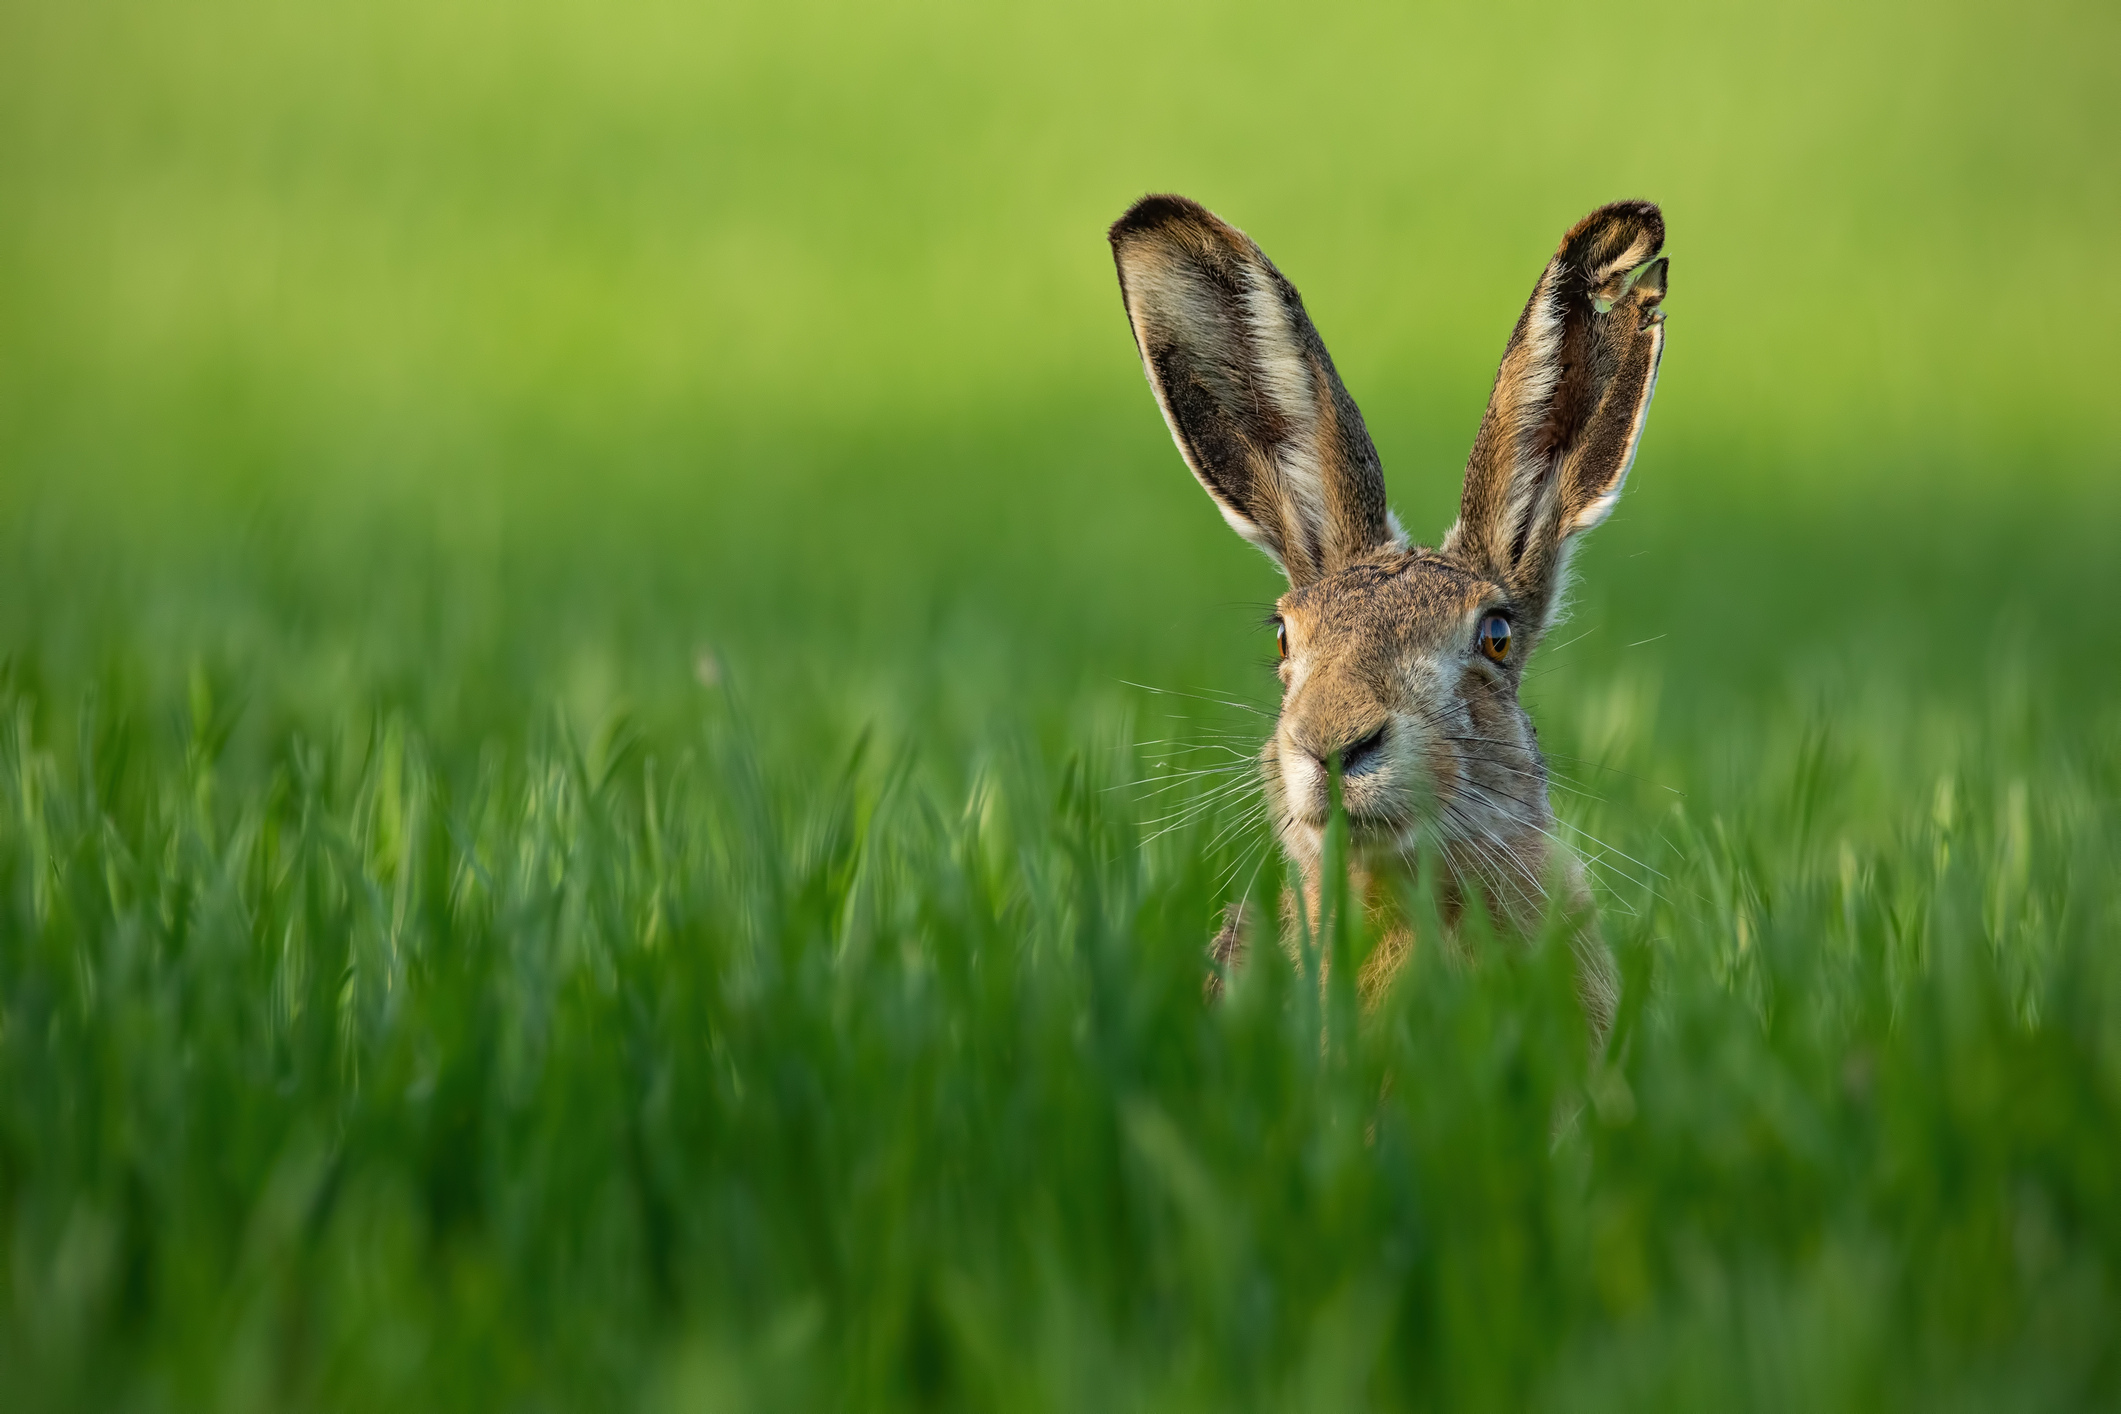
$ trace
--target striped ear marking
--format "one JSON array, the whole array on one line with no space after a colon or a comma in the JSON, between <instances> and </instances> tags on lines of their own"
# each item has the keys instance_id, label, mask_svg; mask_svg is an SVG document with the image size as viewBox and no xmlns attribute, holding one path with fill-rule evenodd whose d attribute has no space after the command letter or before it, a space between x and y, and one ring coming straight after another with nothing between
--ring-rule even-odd
<instances>
[{"instance_id":1,"label":"striped ear marking","mask_svg":"<svg viewBox=\"0 0 2121 1414\"><path fill-rule=\"evenodd\" d=\"M1659 209L1648 202L1621 202L1597 209L1568 232L1540 279L1511 336L1469 461L1459 520L1445 541L1446 550L1463 555L1544 611L1558 586L1569 538L1600 523L1615 507L1634 457L1651 400L1664 339L1662 301L1667 289L1668 261L1658 257L1665 231Z\"/></svg>"},{"instance_id":2,"label":"striped ear marking","mask_svg":"<svg viewBox=\"0 0 2121 1414\"><path fill-rule=\"evenodd\" d=\"M1233 528L1276 560L1298 586L1399 541L1401 535L1387 508L1381 466L1361 418L1294 289L1251 240L1190 199L1158 194L1137 202L1109 231L1126 309L1146 373L1181 455Z\"/></svg>"}]
</instances>

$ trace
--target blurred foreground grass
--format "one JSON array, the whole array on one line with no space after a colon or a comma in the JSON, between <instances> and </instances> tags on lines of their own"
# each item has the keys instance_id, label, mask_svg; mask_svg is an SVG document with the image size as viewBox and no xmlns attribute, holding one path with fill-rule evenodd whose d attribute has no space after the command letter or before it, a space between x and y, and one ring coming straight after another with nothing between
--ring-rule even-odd
<instances>
[{"instance_id":1,"label":"blurred foreground grass","mask_svg":"<svg viewBox=\"0 0 2121 1414\"><path fill-rule=\"evenodd\" d=\"M538 730L527 750L450 755L396 717L332 742L289 737L254 786L231 791L215 758L228 717L203 683L181 746L106 703L86 707L74 750L39 750L32 704L16 694L6 740L5 1112L11 1300L1 1353L24 1405L685 1407L1721 1407L1735 1388L1760 1407L2098 1407L2113 1393L2121 1263L2121 994L2114 731L2028 701L2018 679L1983 709L1825 694L1817 718L1764 710L1643 731L1649 690L1616 685L1577 716L1596 740L1555 748L1572 822L1595 836L1630 1001L1611 1063L1587 1074L1566 947L1477 942L1475 967L1429 953L1377 1014L1322 1023L1318 994L1278 966L1250 968L1222 1008L1201 1005L1201 944L1228 877L1258 867L1258 842L1212 818L1143 846L1111 722L1066 766L991 734L972 785L947 795L903 756L765 753L726 701L669 739Z\"/></svg>"},{"instance_id":2,"label":"blurred foreground grass","mask_svg":"<svg viewBox=\"0 0 2121 1414\"><path fill-rule=\"evenodd\" d=\"M2120 626L2112 369L2116 15L2096 4L1574 12L1527 4L1292 17L1263 7L973 8L0 3L0 1386L19 1407L2085 1408L2121 1403ZM1555 949L1476 939L1472 963L1431 952L1374 1016L1268 966L1204 1009L1201 948L1231 891L1275 878L1258 825L1176 772L1250 750L1273 581L1183 475L1139 377L1100 234L1132 196L1166 186L1201 196L1253 231L1302 288L1383 448L1396 505L1421 535L1440 532L1501 340L1553 238L1598 200L1655 196L1673 227L1672 355L1627 503L1585 552L1578 610L1527 688L1630 984L1611 1057L1589 1066Z\"/></svg>"}]
</instances>

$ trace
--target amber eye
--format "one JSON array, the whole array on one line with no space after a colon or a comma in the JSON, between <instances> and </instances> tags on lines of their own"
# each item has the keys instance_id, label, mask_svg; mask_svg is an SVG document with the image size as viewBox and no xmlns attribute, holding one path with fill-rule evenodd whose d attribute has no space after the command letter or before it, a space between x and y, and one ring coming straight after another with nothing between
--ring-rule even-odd
<instances>
[{"instance_id":1,"label":"amber eye","mask_svg":"<svg viewBox=\"0 0 2121 1414\"><path fill-rule=\"evenodd\" d=\"M1499 663L1505 661L1509 652L1511 637L1511 628L1507 619L1500 615L1490 614L1480 623L1478 641L1481 651L1491 660Z\"/></svg>"},{"instance_id":2,"label":"amber eye","mask_svg":"<svg viewBox=\"0 0 2121 1414\"><path fill-rule=\"evenodd\" d=\"M1281 659L1286 660L1288 656L1288 636L1285 623L1277 620L1275 624L1275 632L1278 654Z\"/></svg>"}]
</instances>

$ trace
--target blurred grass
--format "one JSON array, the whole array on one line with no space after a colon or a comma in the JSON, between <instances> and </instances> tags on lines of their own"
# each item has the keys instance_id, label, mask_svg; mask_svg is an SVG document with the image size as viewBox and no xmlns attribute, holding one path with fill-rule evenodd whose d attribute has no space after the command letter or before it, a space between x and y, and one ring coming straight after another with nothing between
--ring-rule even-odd
<instances>
[{"instance_id":1,"label":"blurred grass","mask_svg":"<svg viewBox=\"0 0 2121 1414\"><path fill-rule=\"evenodd\" d=\"M229 604L184 605L209 585L249 602L339 596L323 613L401 638L424 627L400 600L477 605L518 561L587 603L579 630L528 615L540 687L631 598L653 619L682 603L717 639L792 620L876 661L937 616L985 605L984 636L1068 604L1089 652L1160 661L1196 637L1163 607L1267 597L1269 582L1172 474L1134 366L1098 231L1142 189L1181 187L1233 213L1298 277L1368 413L1409 524L1439 532L1503 333L1559 228L1617 192L1653 194L1672 214L1680 327L1642 476L1676 550L1748 540L1763 502L1790 516L1791 579L1870 569L1809 529L1827 516L1880 517L1901 560L1942 520L2082 521L2058 505L2106 495L2116 451L2105 334L2121 307L2111 259L2114 15L2097 5L1933 12L1791 6L1739 14L1359 9L1306 21L1249 9L747 6L93 4L0 10L0 448L23 634L55 641L48 604L111 597L110 616L137 625L153 603L172 679L230 623ZM278 581L230 585L278 556ZM849 618L842 600L906 606Z\"/></svg>"},{"instance_id":2,"label":"blurred grass","mask_svg":"<svg viewBox=\"0 0 2121 1414\"><path fill-rule=\"evenodd\" d=\"M0 1251L0 1382L28 1407L1703 1407L2111 1407L2121 1253L2116 718L2115 138L2112 6L1348 7L1315 17L1255 6L87 3L0 4ZM1150 841L1187 787L1125 788L1251 720L1186 693L1270 702L1257 620L1276 586L1183 475L1139 377L1100 233L1145 189L1195 194L1250 230L1300 285L1381 445L1396 506L1421 536L1440 533L1502 340L1557 233L1600 200L1657 198L1673 229L1672 349L1627 503L1584 553L1577 613L1526 690L1599 874L1632 1005L1611 1067L1586 1072L1554 952L1492 945L1477 968L1432 956L1378 1017L1321 1032L1311 991L1263 967L1217 1012L1198 1005L1201 944L1235 880L1273 878L1235 805Z\"/></svg>"},{"instance_id":3,"label":"blurred grass","mask_svg":"<svg viewBox=\"0 0 2121 1414\"><path fill-rule=\"evenodd\" d=\"M1614 1064L1587 1072L1566 947L1474 943L1478 967L1429 950L1383 1010L1356 1025L1343 990L1321 1049L1319 992L1280 967L1252 967L1219 1009L1200 1004L1201 940L1224 881L1259 844L1211 819L1144 846L1131 795L1099 789L1140 769L1132 752L1058 770L995 735L975 783L954 799L898 762L764 753L726 702L673 740L542 731L529 750L452 757L396 717L332 742L288 737L259 789L232 791L215 758L230 716L202 681L183 751L103 703L87 707L75 750L39 749L34 706L16 693L5 745L4 1143L11 1300L0 1353L24 1407L590 1406L1698 1408L1741 1396L1765 1408L2105 1407L2115 1390L2117 1022L2114 718L2088 725L2001 685L1985 712L1844 691L1801 713L1677 719L1639 682L1581 704L1556 754L1571 820L1620 849L1597 866L1631 999Z\"/></svg>"}]
</instances>

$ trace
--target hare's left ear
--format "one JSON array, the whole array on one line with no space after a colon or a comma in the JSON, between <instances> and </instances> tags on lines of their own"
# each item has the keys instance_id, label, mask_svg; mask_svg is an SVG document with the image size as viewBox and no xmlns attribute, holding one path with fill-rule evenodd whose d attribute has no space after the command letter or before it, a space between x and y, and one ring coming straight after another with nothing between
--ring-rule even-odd
<instances>
[{"instance_id":1,"label":"hare's left ear","mask_svg":"<svg viewBox=\"0 0 2121 1414\"><path fill-rule=\"evenodd\" d=\"M1598 209L1570 230L1544 272L1510 339L1467 468L1459 518L1443 546L1503 585L1539 626L1553 613L1571 537L1603 521L1615 504L1634 456L1653 393L1664 333L1660 304L1667 287L1667 261L1655 257L1664 243L1663 221L1656 205L1626 201Z\"/></svg>"}]
</instances>

